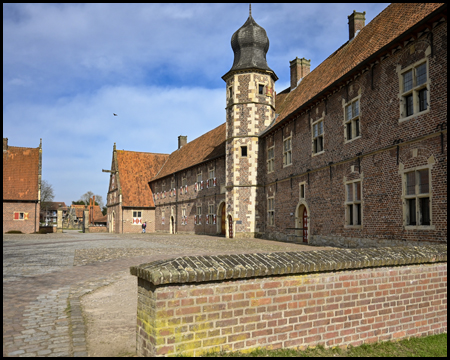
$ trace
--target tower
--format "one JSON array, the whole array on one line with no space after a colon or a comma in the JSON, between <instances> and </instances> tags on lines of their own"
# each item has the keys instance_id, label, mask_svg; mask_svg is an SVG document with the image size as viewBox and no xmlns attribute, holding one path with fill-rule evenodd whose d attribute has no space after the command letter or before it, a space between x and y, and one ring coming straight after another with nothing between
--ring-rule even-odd
<instances>
[{"instance_id":1,"label":"tower","mask_svg":"<svg viewBox=\"0 0 450 360\"><path fill-rule=\"evenodd\" d=\"M269 46L269 40L265 30L255 22L250 12L249 17L242 27L234 33L231 39L231 44L234 54L233 66L222 78L226 83L226 172L227 236L240 237L250 237L257 236L260 231L256 224L258 218L265 215L257 213L256 193L259 186L257 179L258 163L258 136L275 119L275 101L274 84L278 78L272 69L267 65L266 56Z\"/></svg>"}]
</instances>

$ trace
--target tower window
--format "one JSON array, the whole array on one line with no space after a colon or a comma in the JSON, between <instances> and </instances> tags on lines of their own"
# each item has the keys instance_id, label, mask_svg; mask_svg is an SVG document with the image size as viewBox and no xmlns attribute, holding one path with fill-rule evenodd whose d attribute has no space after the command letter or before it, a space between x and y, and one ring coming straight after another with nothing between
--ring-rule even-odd
<instances>
[{"instance_id":1,"label":"tower window","mask_svg":"<svg viewBox=\"0 0 450 360\"><path fill-rule=\"evenodd\" d=\"M261 84L259 84L259 95L264 95L264 88L265 86Z\"/></svg>"},{"instance_id":2,"label":"tower window","mask_svg":"<svg viewBox=\"0 0 450 360\"><path fill-rule=\"evenodd\" d=\"M231 86L228 88L229 92L229 98L232 98L233 94L233 89Z\"/></svg>"},{"instance_id":3,"label":"tower window","mask_svg":"<svg viewBox=\"0 0 450 360\"><path fill-rule=\"evenodd\" d=\"M243 157L247 157L247 146L241 146L241 156Z\"/></svg>"}]
</instances>

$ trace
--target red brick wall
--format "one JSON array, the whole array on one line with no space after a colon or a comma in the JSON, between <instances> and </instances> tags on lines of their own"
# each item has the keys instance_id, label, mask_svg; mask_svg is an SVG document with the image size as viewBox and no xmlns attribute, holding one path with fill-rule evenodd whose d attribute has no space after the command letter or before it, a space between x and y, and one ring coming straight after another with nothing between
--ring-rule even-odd
<instances>
[{"instance_id":1,"label":"red brick wall","mask_svg":"<svg viewBox=\"0 0 450 360\"><path fill-rule=\"evenodd\" d=\"M216 224L210 224L206 225L206 216L208 213L208 204L214 204L215 213L218 214L220 204L225 198L225 194L221 193L221 187L225 182L225 158L218 158L218 159L187 169L176 174L177 179L175 184L178 184L175 196L169 196L172 176L157 180L151 184L153 194L159 193L159 198L155 200L156 209L155 214L155 231L168 233L170 228L171 207L173 207L176 232L181 233L212 234L220 233L220 224L217 217ZM208 170L215 166L216 181L218 186L206 188L206 181L208 178ZM203 190L194 191L194 183L197 182L197 174L202 171L202 178L204 182ZM202 218L201 225L194 225L194 216L197 212L197 206L202 206ZM185 174L189 191L184 191L180 192L183 174ZM182 207L186 207L187 224L183 225L181 221L182 211ZM165 181L166 198L162 197L163 190L162 183ZM162 211L164 211L165 219L164 224L162 224Z\"/></svg>"},{"instance_id":2,"label":"red brick wall","mask_svg":"<svg viewBox=\"0 0 450 360\"><path fill-rule=\"evenodd\" d=\"M321 344L327 347L353 345L442 333L447 331L447 263L437 263L303 274L292 276L274 276L262 278L184 285L155 286L139 277L138 325L137 344L138 356L183 354L196 356L209 350L250 350L258 347L277 348L300 348Z\"/></svg>"},{"instance_id":3,"label":"red brick wall","mask_svg":"<svg viewBox=\"0 0 450 360\"><path fill-rule=\"evenodd\" d=\"M90 226L88 231L90 232L88 233L97 233L108 232L108 230L106 226Z\"/></svg>"},{"instance_id":4,"label":"red brick wall","mask_svg":"<svg viewBox=\"0 0 450 360\"><path fill-rule=\"evenodd\" d=\"M7 232L11 230L18 230L24 233L33 233L39 230L39 222L40 204L30 203L23 203L3 202L3 232ZM28 213L28 220L14 220L14 212L21 212Z\"/></svg>"},{"instance_id":5,"label":"red brick wall","mask_svg":"<svg viewBox=\"0 0 450 360\"><path fill-rule=\"evenodd\" d=\"M438 127L447 120L447 22L433 28L433 55L427 53L430 43L428 38L424 36L377 64L373 73L373 89L371 71L360 74L330 96L325 104L324 99L306 112L264 137L261 160L258 165L262 173L259 178L264 185L258 195L259 227L267 238L285 240L287 234L295 234L290 228L295 227L295 214L299 201L299 183L306 182L306 202L310 210L310 240L332 245L353 246L368 246L385 245L391 242L424 240L447 241L447 137L446 124L443 131ZM434 161L431 171L432 226L421 229L406 229L403 222L401 166L407 169ZM397 71L426 57L429 63L430 95L429 111L405 121L400 121L399 77ZM361 228L345 228L345 191L344 182L345 178L362 178L363 215ZM354 99L360 91L360 121L361 137L345 143L343 101ZM324 152L313 156L312 151L311 121L317 120L324 116ZM293 132L292 166L283 167L283 134ZM271 227L267 224L267 195L275 195L275 226ZM267 148L275 142L275 171L267 175L266 165ZM397 163L397 146L394 142L399 139L398 152L399 163ZM417 156L412 158L413 151L417 151ZM357 153L362 153L358 163Z\"/></svg>"}]
</instances>

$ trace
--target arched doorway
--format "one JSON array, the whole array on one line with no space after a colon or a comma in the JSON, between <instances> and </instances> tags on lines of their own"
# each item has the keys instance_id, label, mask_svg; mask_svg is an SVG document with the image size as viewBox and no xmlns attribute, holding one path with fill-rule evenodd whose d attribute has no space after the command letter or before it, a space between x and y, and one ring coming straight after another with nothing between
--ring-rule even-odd
<instances>
[{"instance_id":1,"label":"arched doorway","mask_svg":"<svg viewBox=\"0 0 450 360\"><path fill-rule=\"evenodd\" d=\"M219 207L218 220L218 224L220 227L220 234L222 235L226 235L226 218L225 207L225 203L223 202Z\"/></svg>"},{"instance_id":2,"label":"arched doorway","mask_svg":"<svg viewBox=\"0 0 450 360\"><path fill-rule=\"evenodd\" d=\"M228 225L229 231L228 235L229 238L233 238L233 225L232 216L230 215L228 215Z\"/></svg>"},{"instance_id":3,"label":"arched doorway","mask_svg":"<svg viewBox=\"0 0 450 360\"><path fill-rule=\"evenodd\" d=\"M175 231L174 224L174 218L172 215L170 218L170 234L174 234L175 233L174 229Z\"/></svg>"},{"instance_id":4,"label":"arched doorway","mask_svg":"<svg viewBox=\"0 0 450 360\"><path fill-rule=\"evenodd\" d=\"M310 229L309 221L308 210L305 204L300 204L297 209L296 220L296 228L302 228L302 230L296 230L296 235L300 237L301 238L301 242L306 243L308 243L309 235L309 227Z\"/></svg>"}]
</instances>

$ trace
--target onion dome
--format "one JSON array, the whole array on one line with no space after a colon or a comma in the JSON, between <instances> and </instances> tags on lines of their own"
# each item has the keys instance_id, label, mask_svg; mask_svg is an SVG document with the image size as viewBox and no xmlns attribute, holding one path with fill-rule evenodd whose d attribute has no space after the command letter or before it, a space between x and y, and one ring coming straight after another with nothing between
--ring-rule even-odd
<instances>
[{"instance_id":1,"label":"onion dome","mask_svg":"<svg viewBox=\"0 0 450 360\"><path fill-rule=\"evenodd\" d=\"M231 45L234 52L234 60L233 65L229 72L237 70L252 69L259 69L274 72L269 67L266 60L266 55L269 48L269 40L265 30L257 24L250 14L247 20L242 27L237 30L233 35L231 39Z\"/></svg>"}]
</instances>

